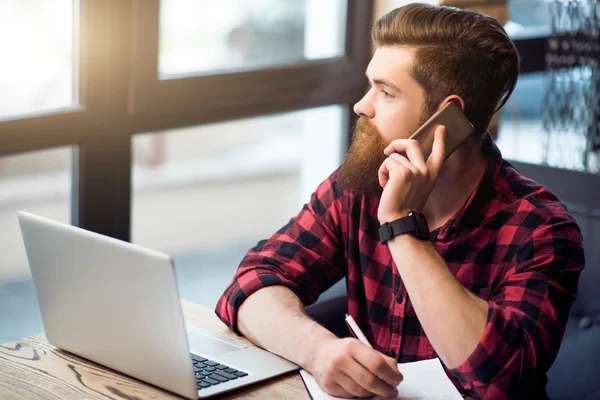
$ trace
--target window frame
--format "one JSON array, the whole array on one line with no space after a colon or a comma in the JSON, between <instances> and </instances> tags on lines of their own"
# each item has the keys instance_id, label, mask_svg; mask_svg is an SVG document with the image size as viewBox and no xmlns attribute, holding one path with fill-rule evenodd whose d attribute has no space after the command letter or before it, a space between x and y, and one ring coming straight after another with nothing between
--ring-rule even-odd
<instances>
[{"instance_id":1,"label":"window frame","mask_svg":"<svg viewBox=\"0 0 600 400\"><path fill-rule=\"evenodd\" d=\"M72 223L83 228L128 241L131 229L131 142L135 134L336 104L347 106L342 122L347 130L357 120L351 108L364 94L366 87L364 72L371 56L370 30L374 3L361 0L347 0L346 37L345 53L342 57L266 67L261 69L160 80L158 72L159 22L159 0L80 0L79 7L74 7L80 18L73 18L80 35L74 42L78 59L79 105L70 108L0 120L2 136L1 156L65 146L73 146L72 188ZM544 71L548 36L514 40L522 59L521 73Z\"/></svg>"},{"instance_id":2,"label":"window frame","mask_svg":"<svg viewBox=\"0 0 600 400\"><path fill-rule=\"evenodd\" d=\"M361 0L346 0L346 53L341 57L222 74L158 80L159 0L80 0L74 24L78 27L79 37L74 40L78 61L79 105L67 109L0 120L1 141L0 156L64 146L73 146L72 181L72 225L127 241L131 240L131 199L132 139L135 134L336 104L351 107L362 95L366 87L364 73L370 57L370 28L373 11L373 2ZM352 113L346 112L341 123L348 128L354 119ZM267 88L261 82L270 81Z\"/></svg>"},{"instance_id":3,"label":"window frame","mask_svg":"<svg viewBox=\"0 0 600 400\"><path fill-rule=\"evenodd\" d=\"M134 40L135 56L131 112L133 116L133 129L139 133L155 129L167 129L215 122L245 117L334 104L349 103L349 100L360 98L365 86L363 77L370 52L369 30L373 4L360 0L347 0L347 5L345 53L341 57L270 66L255 69L161 80L158 76L159 34L159 0L135 0L134 5L135 22L134 29Z\"/></svg>"}]
</instances>

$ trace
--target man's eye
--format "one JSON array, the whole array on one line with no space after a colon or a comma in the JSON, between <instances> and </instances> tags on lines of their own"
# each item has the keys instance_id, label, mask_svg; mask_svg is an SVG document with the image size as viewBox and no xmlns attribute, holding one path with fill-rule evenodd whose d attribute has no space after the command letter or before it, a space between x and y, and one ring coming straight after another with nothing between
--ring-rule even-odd
<instances>
[{"instance_id":1,"label":"man's eye","mask_svg":"<svg viewBox=\"0 0 600 400\"><path fill-rule=\"evenodd\" d=\"M394 97L391 94L384 90L381 90L381 94L382 93L384 98L389 98Z\"/></svg>"}]
</instances>

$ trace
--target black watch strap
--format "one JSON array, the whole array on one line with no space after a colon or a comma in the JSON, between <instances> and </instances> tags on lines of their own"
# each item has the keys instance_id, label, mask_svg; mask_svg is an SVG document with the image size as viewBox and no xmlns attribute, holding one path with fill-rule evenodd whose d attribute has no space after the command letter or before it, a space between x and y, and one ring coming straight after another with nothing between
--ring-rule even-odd
<instances>
[{"instance_id":1,"label":"black watch strap","mask_svg":"<svg viewBox=\"0 0 600 400\"><path fill-rule=\"evenodd\" d=\"M424 216L416 212L412 211L406 217L400 218L391 222L387 222L382 225L379 230L379 234L381 243L385 244L394 237L403 234L409 233L421 240L430 240L430 233Z\"/></svg>"}]
</instances>

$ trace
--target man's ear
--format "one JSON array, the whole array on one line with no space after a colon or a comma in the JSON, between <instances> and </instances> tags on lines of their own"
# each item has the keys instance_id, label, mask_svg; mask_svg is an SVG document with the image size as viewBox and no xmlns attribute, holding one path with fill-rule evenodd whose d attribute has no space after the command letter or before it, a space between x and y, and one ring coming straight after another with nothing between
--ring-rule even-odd
<instances>
[{"instance_id":1,"label":"man's ear","mask_svg":"<svg viewBox=\"0 0 600 400\"><path fill-rule=\"evenodd\" d=\"M451 102L455 103L464 113L465 107L465 103L463 99L459 96L454 94L445 98L440 105L440 108L442 108Z\"/></svg>"}]
</instances>

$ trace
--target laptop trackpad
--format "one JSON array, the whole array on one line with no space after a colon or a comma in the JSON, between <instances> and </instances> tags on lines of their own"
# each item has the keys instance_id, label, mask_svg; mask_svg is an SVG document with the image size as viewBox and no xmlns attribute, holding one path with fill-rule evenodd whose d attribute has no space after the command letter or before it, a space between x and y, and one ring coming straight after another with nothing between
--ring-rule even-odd
<instances>
[{"instance_id":1,"label":"laptop trackpad","mask_svg":"<svg viewBox=\"0 0 600 400\"><path fill-rule=\"evenodd\" d=\"M208 357L214 357L240 350L245 347L239 347L213 337L191 332L188 336L192 353L196 353Z\"/></svg>"}]
</instances>

